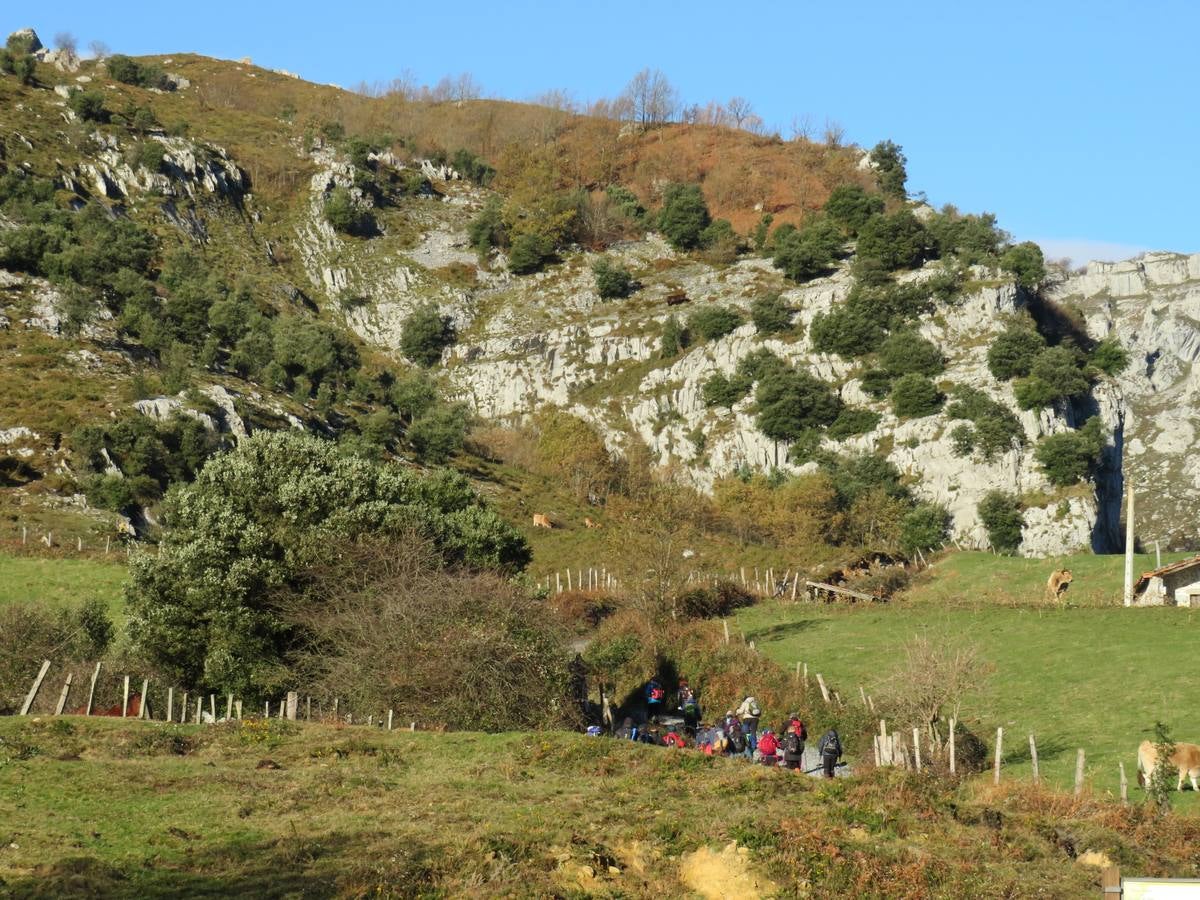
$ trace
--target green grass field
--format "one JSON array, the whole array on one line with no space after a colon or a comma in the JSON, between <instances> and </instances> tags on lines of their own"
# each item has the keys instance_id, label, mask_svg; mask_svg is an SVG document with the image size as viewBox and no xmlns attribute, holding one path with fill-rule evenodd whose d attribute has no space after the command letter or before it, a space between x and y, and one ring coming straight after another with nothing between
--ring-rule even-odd
<instances>
[{"instance_id":1,"label":"green grass field","mask_svg":"<svg viewBox=\"0 0 1200 900\"><path fill-rule=\"evenodd\" d=\"M211 897L698 896L697 888L719 886L726 896L857 896L861 897L1082 896L1096 889L1099 871L1075 864L1058 837L1061 832L1136 871L1194 875L1197 823L1176 819L1164 827L1140 811L1024 791L994 792L886 770L832 783L732 760L565 733L483 735L397 732L256 720L215 726L184 726L78 718L30 719L0 718L0 893L7 897Z\"/></svg>"},{"instance_id":2,"label":"green grass field","mask_svg":"<svg viewBox=\"0 0 1200 900\"><path fill-rule=\"evenodd\" d=\"M1177 740L1200 742L1195 707L1200 697L1194 672L1200 609L1126 609L1120 606L1122 559L1115 557L1075 557L1066 561L1077 577L1066 597L1082 605L1043 603L1039 595L1052 561L1010 559L982 554L955 554L939 562L905 597L886 605L857 606L775 603L744 610L736 620L741 631L770 657L787 666L805 660L811 673L821 672L847 700L858 702L858 685L878 699L887 695L909 639L922 631L950 643L974 643L995 669L964 701L961 720L992 747L997 726L1005 728L1004 762L1007 777L1030 778L1028 734L1036 736L1043 777L1058 787L1071 786L1077 747L1086 751L1088 780L1096 790L1118 792L1118 761L1124 762L1135 797L1136 745L1152 735L1155 721L1167 722ZM1199 810L1198 798L1190 791L1175 797L1179 809ZM1138 572L1154 564L1140 558Z\"/></svg>"},{"instance_id":3,"label":"green grass field","mask_svg":"<svg viewBox=\"0 0 1200 900\"><path fill-rule=\"evenodd\" d=\"M123 561L123 555L114 554L114 561L109 562L88 558L61 558L0 554L0 605L11 603L32 603L52 607L79 602L92 597L99 597L106 601L115 620L119 623L123 620L123 601L122 590L127 578L127 569Z\"/></svg>"}]
</instances>

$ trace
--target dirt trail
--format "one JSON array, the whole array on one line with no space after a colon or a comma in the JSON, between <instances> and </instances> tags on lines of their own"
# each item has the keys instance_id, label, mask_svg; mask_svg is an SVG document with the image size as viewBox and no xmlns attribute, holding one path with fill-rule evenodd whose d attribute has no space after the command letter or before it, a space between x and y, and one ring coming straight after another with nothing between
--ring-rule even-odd
<instances>
[{"instance_id":1,"label":"dirt trail","mask_svg":"<svg viewBox=\"0 0 1200 900\"><path fill-rule=\"evenodd\" d=\"M773 896L778 892L778 886L753 872L750 866L748 848L739 848L734 841L718 852L706 847L681 857L679 871L681 880L689 889L710 900L751 900Z\"/></svg>"}]
</instances>

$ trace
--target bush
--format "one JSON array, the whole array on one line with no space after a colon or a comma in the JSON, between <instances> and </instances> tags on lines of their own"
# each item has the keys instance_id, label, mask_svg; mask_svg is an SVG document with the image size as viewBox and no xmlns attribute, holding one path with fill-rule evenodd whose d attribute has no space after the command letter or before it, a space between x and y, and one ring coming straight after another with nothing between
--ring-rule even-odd
<instances>
[{"instance_id":1,"label":"bush","mask_svg":"<svg viewBox=\"0 0 1200 900\"><path fill-rule=\"evenodd\" d=\"M930 341L911 331L902 331L890 335L880 347L879 356L882 367L893 376L905 375L915 373L931 377L939 374L944 370L945 360L939 348Z\"/></svg>"},{"instance_id":2,"label":"bush","mask_svg":"<svg viewBox=\"0 0 1200 900\"><path fill-rule=\"evenodd\" d=\"M864 393L877 400L887 397L891 392L893 377L889 372L879 369L871 369L863 373L860 380L860 386Z\"/></svg>"},{"instance_id":3,"label":"bush","mask_svg":"<svg viewBox=\"0 0 1200 900\"><path fill-rule=\"evenodd\" d=\"M977 509L981 521L988 533L990 543L998 553L1014 553L1020 546L1024 521L1021 505L1016 496L999 491L991 491L984 496L978 504Z\"/></svg>"},{"instance_id":4,"label":"bush","mask_svg":"<svg viewBox=\"0 0 1200 900\"><path fill-rule=\"evenodd\" d=\"M1042 350L1032 364L1029 377L1018 380L1014 386L1014 393L1021 409L1036 409L1046 407L1057 401L1085 395L1091 386L1084 372L1079 368L1080 356L1069 347L1059 346Z\"/></svg>"},{"instance_id":5,"label":"bush","mask_svg":"<svg viewBox=\"0 0 1200 900\"><path fill-rule=\"evenodd\" d=\"M34 58L29 55L18 55L10 57L7 70L14 74L21 83L27 85L33 85L36 79L36 66Z\"/></svg>"},{"instance_id":6,"label":"bush","mask_svg":"<svg viewBox=\"0 0 1200 900\"><path fill-rule=\"evenodd\" d=\"M737 363L736 370L738 374L754 382L788 371L788 365L779 357L766 348L761 348L742 357Z\"/></svg>"},{"instance_id":7,"label":"bush","mask_svg":"<svg viewBox=\"0 0 1200 900\"><path fill-rule=\"evenodd\" d=\"M894 500L908 500L909 492L902 482L900 472L896 466L884 457L871 454L860 454L848 456L825 456L819 460L821 469L827 473L836 492L840 509L849 509L858 501L875 495Z\"/></svg>"},{"instance_id":8,"label":"bush","mask_svg":"<svg viewBox=\"0 0 1200 900\"><path fill-rule=\"evenodd\" d=\"M1017 377L1027 376L1030 372L1034 361L1046 346L1043 337L1030 327L1022 325L1015 325L1008 328L994 339L988 349L987 358L989 370L995 378L1001 381L1007 381Z\"/></svg>"},{"instance_id":9,"label":"bush","mask_svg":"<svg viewBox=\"0 0 1200 900\"><path fill-rule=\"evenodd\" d=\"M1026 441L1024 428L1019 419L1009 408L976 389L965 386L957 386L954 390L954 401L947 407L947 415L954 419L966 419L976 427L958 426L951 434L956 454L967 456L976 448L980 449L985 460L991 461L998 454L1024 445Z\"/></svg>"},{"instance_id":10,"label":"bush","mask_svg":"<svg viewBox=\"0 0 1200 900\"><path fill-rule=\"evenodd\" d=\"M1104 436L1101 430L1101 420L1093 415L1079 430L1047 435L1040 440L1034 452L1035 457L1051 484L1062 487L1086 480L1095 469L1104 447Z\"/></svg>"},{"instance_id":11,"label":"bush","mask_svg":"<svg viewBox=\"0 0 1200 900\"><path fill-rule=\"evenodd\" d=\"M827 215L850 235L854 235L872 216L883 213L885 205L884 200L881 196L868 193L858 185L850 184L842 184L834 188L825 204L824 209Z\"/></svg>"},{"instance_id":12,"label":"bush","mask_svg":"<svg viewBox=\"0 0 1200 900\"><path fill-rule=\"evenodd\" d=\"M300 586L281 602L288 631L298 635L303 648L291 658L292 682L308 684L327 696L340 696L354 709L393 709L403 721L419 720L450 728L489 732L572 725L566 634L543 606L500 577L447 568L433 542L403 535L399 539L340 544L335 559L309 568Z\"/></svg>"},{"instance_id":13,"label":"bush","mask_svg":"<svg viewBox=\"0 0 1200 900\"><path fill-rule=\"evenodd\" d=\"M827 433L831 439L840 440L872 431L878 424L881 418L880 414L871 410L849 407L845 407L829 427Z\"/></svg>"},{"instance_id":14,"label":"bush","mask_svg":"<svg viewBox=\"0 0 1200 900\"><path fill-rule=\"evenodd\" d=\"M842 247L842 236L836 225L825 219L816 219L807 224L801 231L789 225L781 226L775 231L772 254L774 266L783 271L785 275L793 280L801 282L826 274L831 268Z\"/></svg>"},{"instance_id":15,"label":"bush","mask_svg":"<svg viewBox=\"0 0 1200 900\"><path fill-rule=\"evenodd\" d=\"M781 333L789 331L792 326L793 311L777 292L753 300L750 307L751 318L759 334Z\"/></svg>"},{"instance_id":16,"label":"bush","mask_svg":"<svg viewBox=\"0 0 1200 900\"><path fill-rule=\"evenodd\" d=\"M696 310L688 317L688 331L698 335L706 340L716 340L733 332L742 322L741 315L735 310L728 307L713 305L709 305Z\"/></svg>"},{"instance_id":17,"label":"bush","mask_svg":"<svg viewBox=\"0 0 1200 900\"><path fill-rule=\"evenodd\" d=\"M828 384L806 372L784 369L760 381L756 393L758 427L769 439L789 441L795 439L807 430L829 425L835 421L841 410L841 402Z\"/></svg>"},{"instance_id":18,"label":"bush","mask_svg":"<svg viewBox=\"0 0 1200 900\"><path fill-rule=\"evenodd\" d=\"M418 365L428 368L438 363L444 350L455 343L456 333L451 319L447 316L443 316L434 304L427 304L413 311L404 321L401 334L400 349L407 358Z\"/></svg>"},{"instance_id":19,"label":"bush","mask_svg":"<svg viewBox=\"0 0 1200 900\"><path fill-rule=\"evenodd\" d=\"M493 249L507 246L507 237L502 218L502 203L499 197L495 196L489 198L480 212L471 222L468 227L468 238L471 246L482 256L487 256Z\"/></svg>"},{"instance_id":20,"label":"bush","mask_svg":"<svg viewBox=\"0 0 1200 900\"><path fill-rule=\"evenodd\" d=\"M681 324L676 316L672 313L663 324L660 356L665 359L673 358L690 345L690 332Z\"/></svg>"},{"instance_id":21,"label":"bush","mask_svg":"<svg viewBox=\"0 0 1200 900\"><path fill-rule=\"evenodd\" d=\"M889 140L885 140L878 143L870 152L870 160L874 164L877 182L884 193L902 200L907 196L906 189L906 159L900 146Z\"/></svg>"},{"instance_id":22,"label":"bush","mask_svg":"<svg viewBox=\"0 0 1200 900\"><path fill-rule=\"evenodd\" d=\"M933 243L931 235L909 209L902 209L890 215L875 215L860 228L857 245L857 253L860 258L873 259L889 271L905 268L916 268L930 256Z\"/></svg>"},{"instance_id":23,"label":"bush","mask_svg":"<svg viewBox=\"0 0 1200 900\"><path fill-rule=\"evenodd\" d=\"M1000 265L1002 269L1013 274L1018 284L1030 290L1035 289L1045 279L1044 255L1039 245L1027 241L1011 247L1001 256Z\"/></svg>"},{"instance_id":24,"label":"bush","mask_svg":"<svg viewBox=\"0 0 1200 900\"><path fill-rule=\"evenodd\" d=\"M171 90L172 84L163 71L157 65L140 63L128 56L120 54L115 54L107 58L106 63L109 74L113 79L128 84L148 88L155 88L163 90Z\"/></svg>"},{"instance_id":25,"label":"bush","mask_svg":"<svg viewBox=\"0 0 1200 900\"><path fill-rule=\"evenodd\" d=\"M664 190L663 205L658 217L658 226L671 245L678 250L694 249L702 245L702 234L712 221L700 186L695 184L671 184Z\"/></svg>"},{"instance_id":26,"label":"bush","mask_svg":"<svg viewBox=\"0 0 1200 900\"><path fill-rule=\"evenodd\" d=\"M605 191L606 198L618 211L624 217L635 223L642 223L646 216L646 210L632 191L619 184L609 184Z\"/></svg>"},{"instance_id":27,"label":"bush","mask_svg":"<svg viewBox=\"0 0 1200 900\"><path fill-rule=\"evenodd\" d=\"M752 380L742 375L727 376L719 372L709 377L704 383L701 390L701 396L705 405L709 407L717 406L730 408L747 395L752 387Z\"/></svg>"},{"instance_id":28,"label":"bush","mask_svg":"<svg viewBox=\"0 0 1200 900\"><path fill-rule=\"evenodd\" d=\"M512 242L509 254L508 267L510 272L520 275L529 274L539 271L554 255L553 247L540 235L530 233L518 235Z\"/></svg>"},{"instance_id":29,"label":"bush","mask_svg":"<svg viewBox=\"0 0 1200 900\"><path fill-rule=\"evenodd\" d=\"M425 475L343 454L335 445L307 435L289 432L259 432L208 463L194 483L173 492L167 503L166 521L170 525L157 553L135 556L127 596L132 635L140 648L181 684L252 695L281 688L288 676L278 668L299 636L279 605L284 594L301 586L308 569L328 559L337 542L418 532L450 563L509 571L523 568L530 556L523 537L482 504L463 476L445 471Z\"/></svg>"},{"instance_id":30,"label":"bush","mask_svg":"<svg viewBox=\"0 0 1200 900\"><path fill-rule=\"evenodd\" d=\"M68 108L84 121L104 122L108 120L108 113L104 106L104 95L97 91L76 90L72 92L67 101Z\"/></svg>"},{"instance_id":31,"label":"bush","mask_svg":"<svg viewBox=\"0 0 1200 900\"><path fill-rule=\"evenodd\" d=\"M938 255L942 257L953 255L964 265L985 264L996 264L1000 246L1007 240L1007 235L996 226L996 219L993 214L973 215L961 215L950 206L928 220L927 226L932 236Z\"/></svg>"},{"instance_id":32,"label":"bush","mask_svg":"<svg viewBox=\"0 0 1200 900\"><path fill-rule=\"evenodd\" d=\"M731 581L719 581L716 586L691 588L681 593L674 604L682 613L686 619L699 619L724 618L732 615L739 609L754 605L755 597Z\"/></svg>"},{"instance_id":33,"label":"bush","mask_svg":"<svg viewBox=\"0 0 1200 900\"><path fill-rule=\"evenodd\" d=\"M433 465L442 465L462 448L470 419L469 409L462 404L437 405L415 419L405 432L405 438L422 462Z\"/></svg>"},{"instance_id":34,"label":"bush","mask_svg":"<svg viewBox=\"0 0 1200 900\"><path fill-rule=\"evenodd\" d=\"M137 143L134 153L133 164L141 167L153 174L159 173L163 170L165 162L163 145L154 140L148 140Z\"/></svg>"},{"instance_id":35,"label":"bush","mask_svg":"<svg viewBox=\"0 0 1200 900\"><path fill-rule=\"evenodd\" d=\"M1098 343L1091 353L1088 361L1090 365L1110 376L1114 377L1122 373L1128 367L1130 360L1129 353L1114 336L1110 336Z\"/></svg>"},{"instance_id":36,"label":"bush","mask_svg":"<svg viewBox=\"0 0 1200 900\"><path fill-rule=\"evenodd\" d=\"M487 186L496 175L496 170L470 151L460 148L451 158L451 165L463 178L470 181L479 186Z\"/></svg>"},{"instance_id":37,"label":"bush","mask_svg":"<svg viewBox=\"0 0 1200 900\"><path fill-rule=\"evenodd\" d=\"M901 522L901 534L900 545L904 552L910 556L914 555L917 550L927 551L941 547L944 542L951 523L951 516L944 507L933 503L920 503L905 515Z\"/></svg>"},{"instance_id":38,"label":"bush","mask_svg":"<svg viewBox=\"0 0 1200 900\"><path fill-rule=\"evenodd\" d=\"M924 376L916 373L911 373L902 376L894 382L891 394L891 401L894 413L899 417L917 418L934 414L941 409L944 398L934 383Z\"/></svg>"},{"instance_id":39,"label":"bush","mask_svg":"<svg viewBox=\"0 0 1200 900\"><path fill-rule=\"evenodd\" d=\"M370 215L362 210L346 187L338 186L332 190L324 205L324 217L334 229L344 234L359 235L369 231Z\"/></svg>"},{"instance_id":40,"label":"bush","mask_svg":"<svg viewBox=\"0 0 1200 900\"><path fill-rule=\"evenodd\" d=\"M601 258L594 263L592 270L595 277L596 288L601 298L608 299L625 298L631 293L634 282L633 277L627 268L618 264L613 263L606 258Z\"/></svg>"}]
</instances>

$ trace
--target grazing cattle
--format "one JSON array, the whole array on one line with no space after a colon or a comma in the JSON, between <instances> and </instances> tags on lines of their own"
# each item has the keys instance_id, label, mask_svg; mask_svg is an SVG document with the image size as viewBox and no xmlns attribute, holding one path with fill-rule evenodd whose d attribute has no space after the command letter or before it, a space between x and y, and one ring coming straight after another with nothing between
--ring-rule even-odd
<instances>
[{"instance_id":1,"label":"grazing cattle","mask_svg":"<svg viewBox=\"0 0 1200 900\"><path fill-rule=\"evenodd\" d=\"M1073 580L1072 572L1068 569L1064 569L1053 572L1050 576L1047 582L1046 591L1046 598L1052 600L1057 600L1065 593L1069 585Z\"/></svg>"},{"instance_id":2,"label":"grazing cattle","mask_svg":"<svg viewBox=\"0 0 1200 900\"><path fill-rule=\"evenodd\" d=\"M1194 791L1199 791L1198 782L1200 775L1200 746L1189 743L1177 743L1169 762L1170 767L1177 771L1177 790L1182 790L1184 778L1188 778ZM1138 747L1138 782L1140 786L1147 787L1151 781L1157 762L1157 753L1154 743L1145 739Z\"/></svg>"},{"instance_id":3,"label":"grazing cattle","mask_svg":"<svg viewBox=\"0 0 1200 900\"><path fill-rule=\"evenodd\" d=\"M141 698L139 693L131 691L126 712L128 718L138 718L141 710ZM122 707L119 703L107 709L93 709L91 716L122 717ZM75 715L86 715L86 708L81 706L70 712Z\"/></svg>"},{"instance_id":4,"label":"grazing cattle","mask_svg":"<svg viewBox=\"0 0 1200 900\"><path fill-rule=\"evenodd\" d=\"M584 523L586 528L591 529L598 529L602 527L600 524L589 517L585 517Z\"/></svg>"},{"instance_id":5,"label":"grazing cattle","mask_svg":"<svg viewBox=\"0 0 1200 900\"><path fill-rule=\"evenodd\" d=\"M542 528L551 529L554 527L547 515L543 514L533 514L533 526Z\"/></svg>"}]
</instances>

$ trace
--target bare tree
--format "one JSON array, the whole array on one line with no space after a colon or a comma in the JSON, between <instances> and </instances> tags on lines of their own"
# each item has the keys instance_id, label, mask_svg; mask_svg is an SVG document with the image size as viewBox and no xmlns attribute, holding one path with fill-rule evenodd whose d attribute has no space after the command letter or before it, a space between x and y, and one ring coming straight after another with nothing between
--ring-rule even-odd
<instances>
[{"instance_id":1,"label":"bare tree","mask_svg":"<svg viewBox=\"0 0 1200 900\"><path fill-rule=\"evenodd\" d=\"M575 113L578 109L578 105L570 91L562 89L550 89L532 98L531 102L537 105L546 107L566 113Z\"/></svg>"},{"instance_id":2,"label":"bare tree","mask_svg":"<svg viewBox=\"0 0 1200 900\"><path fill-rule=\"evenodd\" d=\"M483 95L483 87L470 72L463 72L454 79L452 85L451 99L457 102L463 102L478 99Z\"/></svg>"},{"instance_id":3,"label":"bare tree","mask_svg":"<svg viewBox=\"0 0 1200 900\"><path fill-rule=\"evenodd\" d=\"M790 128L792 140L796 140L811 141L815 133L815 128L810 114L807 113L793 116Z\"/></svg>"},{"instance_id":4,"label":"bare tree","mask_svg":"<svg viewBox=\"0 0 1200 900\"><path fill-rule=\"evenodd\" d=\"M889 699L904 723L922 727L934 723L942 716L959 718L962 702L967 693L978 689L994 671L994 666L982 658L979 646L928 634L919 634L910 639L903 647L904 658L890 677Z\"/></svg>"},{"instance_id":5,"label":"bare tree","mask_svg":"<svg viewBox=\"0 0 1200 900\"><path fill-rule=\"evenodd\" d=\"M628 112L628 118L644 127L669 122L679 108L679 98L677 90L660 70L645 68L636 74L627 85L619 99L625 102Z\"/></svg>"},{"instance_id":6,"label":"bare tree","mask_svg":"<svg viewBox=\"0 0 1200 900\"><path fill-rule=\"evenodd\" d=\"M744 124L750 117L754 116L753 108L751 102L745 98L739 96L735 96L729 100L725 106L727 112L735 127L742 128Z\"/></svg>"},{"instance_id":7,"label":"bare tree","mask_svg":"<svg viewBox=\"0 0 1200 900\"><path fill-rule=\"evenodd\" d=\"M53 40L55 47L72 55L77 55L77 40L73 34L64 31L56 33Z\"/></svg>"},{"instance_id":8,"label":"bare tree","mask_svg":"<svg viewBox=\"0 0 1200 900\"><path fill-rule=\"evenodd\" d=\"M834 120L827 117L825 121L823 140L826 145L832 148L837 148L841 146L845 137L845 131L844 127Z\"/></svg>"},{"instance_id":9,"label":"bare tree","mask_svg":"<svg viewBox=\"0 0 1200 900\"><path fill-rule=\"evenodd\" d=\"M104 42L100 40L92 40L89 44L89 50L94 58L100 60L106 59L111 53L109 46Z\"/></svg>"}]
</instances>

